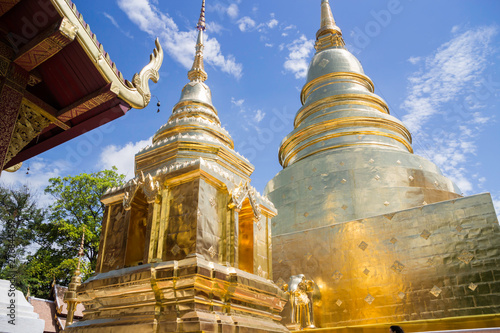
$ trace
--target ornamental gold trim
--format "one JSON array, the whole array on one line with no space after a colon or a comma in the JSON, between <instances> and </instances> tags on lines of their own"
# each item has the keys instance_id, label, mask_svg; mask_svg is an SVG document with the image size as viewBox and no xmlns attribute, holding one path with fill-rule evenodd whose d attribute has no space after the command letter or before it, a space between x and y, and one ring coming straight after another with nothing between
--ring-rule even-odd
<instances>
[{"instance_id":1,"label":"ornamental gold trim","mask_svg":"<svg viewBox=\"0 0 500 333\"><path fill-rule=\"evenodd\" d=\"M406 141L395 135L379 131L350 131L346 132L324 135L297 148L298 145L306 139L302 140L294 145L290 148L281 146L279 156L280 163L283 167L287 167L289 164L291 159L296 156L299 152L320 142L345 136L366 135L371 135L391 138L405 146L410 153L414 153L412 147ZM367 143L348 144L326 147L318 150L305 156L311 156L320 152L337 148L343 148L349 146L361 144L378 145L393 147L399 149L400 147L383 143L375 142L365 142ZM303 157L298 160L304 159Z\"/></svg>"},{"instance_id":2,"label":"ornamental gold trim","mask_svg":"<svg viewBox=\"0 0 500 333\"><path fill-rule=\"evenodd\" d=\"M302 89L300 98L303 105L305 104L306 96L312 93L321 87L325 86L326 84L319 87L309 92L311 87L322 81L334 79L349 79L353 80L362 85L366 88L372 93L374 93L374 85L372 80L367 76L362 74L346 72L336 72L332 73L328 73L310 81L304 85L303 89Z\"/></svg>"},{"instance_id":3,"label":"ornamental gold trim","mask_svg":"<svg viewBox=\"0 0 500 333\"><path fill-rule=\"evenodd\" d=\"M390 114L388 107L382 99L372 96L356 94L340 94L342 95L337 95L326 97L309 105L303 107L297 114L294 121L295 129L309 116L314 113L334 106L355 105L360 105L370 107L386 114Z\"/></svg>"}]
</instances>

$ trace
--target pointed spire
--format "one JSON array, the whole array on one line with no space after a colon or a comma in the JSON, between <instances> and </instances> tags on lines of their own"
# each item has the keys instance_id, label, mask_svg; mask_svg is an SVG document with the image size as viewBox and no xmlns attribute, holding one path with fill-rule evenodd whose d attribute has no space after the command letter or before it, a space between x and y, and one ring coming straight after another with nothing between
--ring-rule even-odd
<instances>
[{"instance_id":1,"label":"pointed spire","mask_svg":"<svg viewBox=\"0 0 500 333\"><path fill-rule=\"evenodd\" d=\"M316 38L317 38L315 47L317 51L332 47L344 47L345 43L342 37L342 33L341 29L337 26L330 7L329 0L322 0L321 5L321 26L316 34Z\"/></svg>"},{"instance_id":2,"label":"pointed spire","mask_svg":"<svg viewBox=\"0 0 500 333\"><path fill-rule=\"evenodd\" d=\"M78 254L78 261L77 268L75 272L75 275L79 275L80 273L80 271L81 261L84 254L84 244L85 232L84 234L85 229L85 227L82 232L82 235L81 242Z\"/></svg>"},{"instance_id":3,"label":"pointed spire","mask_svg":"<svg viewBox=\"0 0 500 333\"><path fill-rule=\"evenodd\" d=\"M67 303L68 307L67 315L66 326L70 326L73 322L74 314L76 310L76 306L79 302L77 295L77 289L81 284L80 268L83 255L84 255L84 247L85 227L83 227L81 242L78 254L78 262L77 267L71 279L68 289L65 293L64 298L64 302Z\"/></svg>"},{"instance_id":4,"label":"pointed spire","mask_svg":"<svg viewBox=\"0 0 500 333\"><path fill-rule=\"evenodd\" d=\"M207 74L204 69L203 57L204 43L204 31L206 30L205 17L205 0L202 0L202 6L199 20L197 25L198 35L196 47L196 52L194 62L192 68L188 73L188 77L190 81L194 81L203 82L208 78Z\"/></svg>"}]
</instances>

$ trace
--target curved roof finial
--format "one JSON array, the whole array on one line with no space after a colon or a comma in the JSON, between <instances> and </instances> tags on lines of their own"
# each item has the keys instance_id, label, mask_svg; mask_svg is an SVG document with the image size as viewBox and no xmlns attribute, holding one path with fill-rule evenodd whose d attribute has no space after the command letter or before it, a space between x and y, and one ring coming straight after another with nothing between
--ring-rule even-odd
<instances>
[{"instance_id":1,"label":"curved roof finial","mask_svg":"<svg viewBox=\"0 0 500 333\"><path fill-rule=\"evenodd\" d=\"M188 73L188 77L190 81L204 82L208 77L208 76L204 69L203 55L204 45L204 31L206 30L205 17L205 0L202 0L202 7L200 17L197 25L198 35L196 47L196 52L194 61L193 65L191 69Z\"/></svg>"}]
</instances>

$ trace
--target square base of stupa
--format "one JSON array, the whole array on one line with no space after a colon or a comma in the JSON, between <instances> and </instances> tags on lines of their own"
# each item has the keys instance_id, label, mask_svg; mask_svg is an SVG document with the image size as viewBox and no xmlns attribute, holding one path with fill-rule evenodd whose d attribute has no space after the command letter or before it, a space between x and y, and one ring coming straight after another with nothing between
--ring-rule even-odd
<instances>
[{"instance_id":1,"label":"square base of stupa","mask_svg":"<svg viewBox=\"0 0 500 333\"><path fill-rule=\"evenodd\" d=\"M83 320L73 324L65 330L72 333L81 332L89 333L146 332L164 333L171 332L209 332L240 333L289 332L280 322L281 318L279 314L286 301L284 293L270 280L230 267L215 264L197 256L182 260L156 263L121 269L99 274L86 281L79 289L79 298L83 300L86 309Z\"/></svg>"}]
</instances>

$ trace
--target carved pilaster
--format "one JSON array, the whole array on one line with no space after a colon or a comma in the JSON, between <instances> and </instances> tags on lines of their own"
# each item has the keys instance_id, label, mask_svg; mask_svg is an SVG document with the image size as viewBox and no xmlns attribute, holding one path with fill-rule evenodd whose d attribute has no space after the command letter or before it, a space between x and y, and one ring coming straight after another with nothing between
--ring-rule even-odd
<instances>
[{"instance_id":1,"label":"carved pilaster","mask_svg":"<svg viewBox=\"0 0 500 333\"><path fill-rule=\"evenodd\" d=\"M165 235L168 229L169 225L168 226L169 216L170 204L168 198L169 192L167 188L163 189L161 194L162 198L161 203L161 208L160 221L158 235L158 241L156 257L157 259L162 260L163 256L163 249L165 245Z\"/></svg>"}]
</instances>

